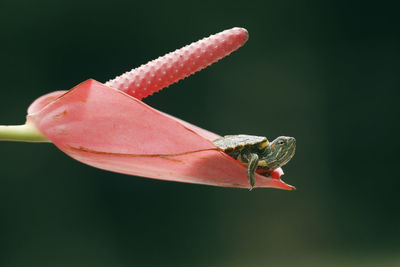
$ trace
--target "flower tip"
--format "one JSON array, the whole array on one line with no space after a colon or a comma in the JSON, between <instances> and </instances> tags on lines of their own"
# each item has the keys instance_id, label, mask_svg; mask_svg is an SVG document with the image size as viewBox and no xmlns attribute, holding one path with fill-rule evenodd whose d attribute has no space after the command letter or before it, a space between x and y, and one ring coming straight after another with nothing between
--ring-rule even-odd
<instances>
[{"instance_id":1,"label":"flower tip","mask_svg":"<svg viewBox=\"0 0 400 267\"><path fill-rule=\"evenodd\" d=\"M286 190L291 191L297 190L295 186L290 185L286 183L280 179L276 181L278 182L276 183L280 186L278 188Z\"/></svg>"},{"instance_id":2,"label":"flower tip","mask_svg":"<svg viewBox=\"0 0 400 267\"><path fill-rule=\"evenodd\" d=\"M294 186L290 185L288 185L289 188L287 189L293 191L298 189Z\"/></svg>"},{"instance_id":3,"label":"flower tip","mask_svg":"<svg viewBox=\"0 0 400 267\"><path fill-rule=\"evenodd\" d=\"M237 31L237 34L238 36L241 40L242 45L246 43L249 37L248 31L244 28L238 27L236 27L231 30Z\"/></svg>"}]
</instances>

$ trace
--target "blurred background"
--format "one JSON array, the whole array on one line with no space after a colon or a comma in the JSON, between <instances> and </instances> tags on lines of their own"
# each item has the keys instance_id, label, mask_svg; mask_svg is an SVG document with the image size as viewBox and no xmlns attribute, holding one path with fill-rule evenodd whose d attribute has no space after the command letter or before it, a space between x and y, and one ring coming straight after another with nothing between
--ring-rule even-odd
<instances>
[{"instance_id":1,"label":"blurred background","mask_svg":"<svg viewBox=\"0 0 400 267\"><path fill-rule=\"evenodd\" d=\"M246 45L218 63L146 99L151 106L222 135L243 133L266 136L272 139L281 134L297 138L297 154L285 168L284 180L299 189L293 192L269 189L244 190L159 181L107 172L84 165L68 157L50 144L36 144L1 142L0 201L0 266L323 266L400 266L399 161L399 56L398 7L381 2L355 1L200 1L28 1L0 0L0 72L2 83L0 94L0 125L24 124L27 106L37 97L51 91L68 89L89 78L104 82L122 73L199 39L236 26L245 27L251 35Z\"/></svg>"}]
</instances>

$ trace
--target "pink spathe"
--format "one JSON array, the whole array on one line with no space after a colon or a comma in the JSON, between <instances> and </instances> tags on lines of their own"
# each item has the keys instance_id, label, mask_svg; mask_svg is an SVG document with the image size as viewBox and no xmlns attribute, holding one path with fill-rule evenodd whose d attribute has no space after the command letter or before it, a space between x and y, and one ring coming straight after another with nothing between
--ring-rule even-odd
<instances>
[{"instance_id":1,"label":"pink spathe","mask_svg":"<svg viewBox=\"0 0 400 267\"><path fill-rule=\"evenodd\" d=\"M39 98L29 107L27 120L35 125L39 131L55 144L60 149L73 158L84 163L98 168L121 173L165 180L231 187L250 188L246 172L247 168L215 147L211 141L220 136L156 110L137 99L119 90L107 86L94 80L87 80L67 92L60 91L51 93ZM256 174L256 187L270 187L290 190L295 188L279 180ZM278 168L273 176L278 178L283 172Z\"/></svg>"}]
</instances>

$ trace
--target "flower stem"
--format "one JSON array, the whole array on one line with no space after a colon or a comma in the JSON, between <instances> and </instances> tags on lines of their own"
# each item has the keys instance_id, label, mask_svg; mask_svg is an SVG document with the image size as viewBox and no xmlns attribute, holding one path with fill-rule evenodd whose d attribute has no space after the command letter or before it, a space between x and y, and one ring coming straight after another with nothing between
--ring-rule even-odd
<instances>
[{"instance_id":1,"label":"flower stem","mask_svg":"<svg viewBox=\"0 0 400 267\"><path fill-rule=\"evenodd\" d=\"M32 142L52 142L49 140L43 135L38 131L34 125L30 123L25 123L27 124L22 125L0 126L0 141L9 141Z\"/></svg>"}]
</instances>

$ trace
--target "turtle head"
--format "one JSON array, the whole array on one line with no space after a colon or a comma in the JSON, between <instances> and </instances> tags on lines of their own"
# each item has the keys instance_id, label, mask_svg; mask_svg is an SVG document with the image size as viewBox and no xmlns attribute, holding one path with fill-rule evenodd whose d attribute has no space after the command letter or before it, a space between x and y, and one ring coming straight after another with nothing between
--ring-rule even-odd
<instances>
[{"instance_id":1,"label":"turtle head","mask_svg":"<svg viewBox=\"0 0 400 267\"><path fill-rule=\"evenodd\" d=\"M295 138L292 137L280 136L270 143L268 147L262 157L261 160L265 161L266 165L269 169L275 169L280 167L286 164L293 156L295 154L296 142Z\"/></svg>"}]
</instances>

